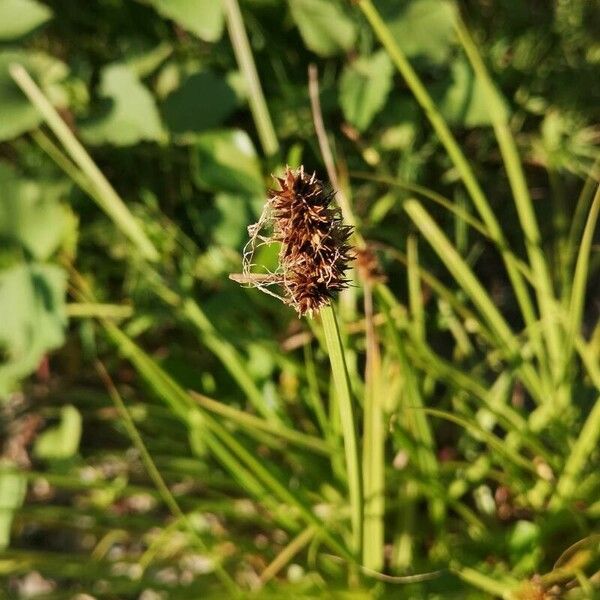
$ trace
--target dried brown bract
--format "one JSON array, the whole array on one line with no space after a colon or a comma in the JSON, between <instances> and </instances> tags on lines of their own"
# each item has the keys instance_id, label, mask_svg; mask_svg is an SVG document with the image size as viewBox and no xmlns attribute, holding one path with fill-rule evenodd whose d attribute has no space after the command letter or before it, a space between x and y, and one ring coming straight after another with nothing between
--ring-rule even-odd
<instances>
[{"instance_id":1,"label":"dried brown bract","mask_svg":"<svg viewBox=\"0 0 600 600\"><path fill-rule=\"evenodd\" d=\"M335 293L347 287L348 283L345 274L349 262L353 257L353 252L348 240L352 232L352 227L344 225L339 210L333 203L335 193L329 189L313 174L307 175L302 167L294 171L288 167L283 178L276 178L279 188L269 191L266 205L258 222L248 227L250 238L244 252L243 275L232 275L231 278L241 283L245 283L277 297L285 303L294 307L300 315L311 314L330 302ZM260 274L253 272L253 258L256 249L260 244L280 243L280 248L277 271ZM272 285L279 291L273 292Z\"/></svg>"}]
</instances>

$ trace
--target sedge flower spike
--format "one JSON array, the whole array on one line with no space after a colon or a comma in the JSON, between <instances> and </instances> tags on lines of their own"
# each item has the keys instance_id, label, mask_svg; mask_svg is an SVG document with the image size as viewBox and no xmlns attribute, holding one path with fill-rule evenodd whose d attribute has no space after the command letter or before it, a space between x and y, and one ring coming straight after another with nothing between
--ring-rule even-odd
<instances>
[{"instance_id":1,"label":"sedge flower spike","mask_svg":"<svg viewBox=\"0 0 600 600\"><path fill-rule=\"evenodd\" d=\"M352 227L343 224L340 210L333 203L335 192L327 187L314 174L308 175L302 166L296 170L287 168L283 178L275 177L279 189L269 189L266 205L258 222L248 227L250 239L244 250L243 274L231 274L230 279L255 287L278 298L295 309L300 316L313 314L329 303L336 293L347 287L349 282L345 275L349 262L353 257L353 250L348 241L352 233ZM280 243L277 269L273 272L255 273L253 259L258 245Z\"/></svg>"}]
</instances>

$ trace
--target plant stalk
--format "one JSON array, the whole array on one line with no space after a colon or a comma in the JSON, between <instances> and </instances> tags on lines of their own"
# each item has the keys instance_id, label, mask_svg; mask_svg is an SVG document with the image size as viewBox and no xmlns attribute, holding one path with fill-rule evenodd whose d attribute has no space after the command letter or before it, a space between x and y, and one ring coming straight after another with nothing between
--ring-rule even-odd
<instances>
[{"instance_id":1,"label":"plant stalk","mask_svg":"<svg viewBox=\"0 0 600 600\"><path fill-rule=\"evenodd\" d=\"M237 0L222 0L226 16L228 29L231 42L240 70L245 80L248 93L249 105L263 150L268 157L278 153L279 145L269 113L256 68L252 52L244 25L239 5Z\"/></svg>"},{"instance_id":2,"label":"plant stalk","mask_svg":"<svg viewBox=\"0 0 600 600\"><path fill-rule=\"evenodd\" d=\"M352 398L349 378L336 316L332 306L328 305L321 310L320 314L323 326L332 372L344 440L345 457L350 501L352 532L352 549L357 557L361 555L362 543L363 497L359 453L357 442L356 428L352 404Z\"/></svg>"}]
</instances>

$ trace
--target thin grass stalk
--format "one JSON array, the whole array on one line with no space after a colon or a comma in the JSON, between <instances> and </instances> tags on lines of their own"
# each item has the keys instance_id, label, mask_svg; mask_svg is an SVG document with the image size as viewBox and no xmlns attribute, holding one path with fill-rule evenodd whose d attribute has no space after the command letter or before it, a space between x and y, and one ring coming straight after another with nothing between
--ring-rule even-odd
<instances>
[{"instance_id":1,"label":"thin grass stalk","mask_svg":"<svg viewBox=\"0 0 600 600\"><path fill-rule=\"evenodd\" d=\"M431 217L418 201L411 199L405 202L404 208L420 231L441 258L458 283L462 287L487 323L504 353L510 358L522 360L520 356L520 346L512 331L479 281ZM537 374L530 364L523 362L519 367L524 383L540 403L543 399L542 386Z\"/></svg>"},{"instance_id":2,"label":"thin grass stalk","mask_svg":"<svg viewBox=\"0 0 600 600\"><path fill-rule=\"evenodd\" d=\"M516 466L537 476L539 476L538 472L531 460L525 458L511 448L506 445L503 439L483 428L474 422L458 416L446 411L424 407L423 411L432 416L450 421L461 427L476 439L481 440L500 455L507 459Z\"/></svg>"},{"instance_id":3,"label":"thin grass stalk","mask_svg":"<svg viewBox=\"0 0 600 600\"><path fill-rule=\"evenodd\" d=\"M400 179L385 176L373 175L366 172L357 171L351 173L352 178L380 183L406 190L433 201L447 210L474 229L485 238L492 239L485 226L462 207L458 206L450 200L432 189L416 184L405 182Z\"/></svg>"},{"instance_id":4,"label":"thin grass stalk","mask_svg":"<svg viewBox=\"0 0 600 600\"><path fill-rule=\"evenodd\" d=\"M515 141L506 116L506 111L495 86L468 30L460 18L456 18L455 27L460 41L487 97L490 117L498 143L512 192L521 226L524 233L527 252L536 284L535 287L547 346L554 372L558 371L559 361L561 354L561 341L556 321L556 301L552 287L552 282L545 257L541 245L541 237L534 209Z\"/></svg>"},{"instance_id":5,"label":"thin grass stalk","mask_svg":"<svg viewBox=\"0 0 600 600\"><path fill-rule=\"evenodd\" d=\"M217 401L197 392L190 390L189 394L200 406L209 411L224 417L234 423L236 423L248 429L260 430L294 444L322 455L328 456L334 451L327 443L320 438L278 425L275 425L265 420Z\"/></svg>"},{"instance_id":6,"label":"thin grass stalk","mask_svg":"<svg viewBox=\"0 0 600 600\"><path fill-rule=\"evenodd\" d=\"M425 403L415 375L414 368L406 352L404 341L401 337L398 329L392 319L385 293L380 285L378 289L378 298L386 318L387 327L398 361L404 381L404 391L406 402L404 419L414 438L416 446L415 456L418 467L433 487L437 481L439 469L432 432L427 415L424 411ZM429 511L433 521L437 524L441 522L445 514L444 502L437 498L429 503ZM409 491L412 495L413 490L409 486Z\"/></svg>"},{"instance_id":7,"label":"thin grass stalk","mask_svg":"<svg viewBox=\"0 0 600 600\"><path fill-rule=\"evenodd\" d=\"M363 443L363 471L362 475L364 499L363 532L364 539L362 563L364 567L378 571L382 569L383 564L385 493L384 453L385 443L385 432L383 420L381 366L381 359L379 345L373 319L373 292L371 283L365 280L364 289L364 306L366 325L366 353Z\"/></svg>"},{"instance_id":8,"label":"thin grass stalk","mask_svg":"<svg viewBox=\"0 0 600 600\"><path fill-rule=\"evenodd\" d=\"M551 509L557 509L564 506L573 498L577 489L578 480L592 454L597 447L600 436L600 397L598 397L581 430L570 452L556 486L555 492L549 504Z\"/></svg>"},{"instance_id":9,"label":"thin grass stalk","mask_svg":"<svg viewBox=\"0 0 600 600\"><path fill-rule=\"evenodd\" d=\"M91 196L113 221L119 230L125 234L139 251L143 257L150 261L155 261L159 260L159 254L153 244L122 200L64 121L22 65L12 64L9 68L11 76L38 111L44 118L50 128L66 149L74 163L81 169L97 192Z\"/></svg>"},{"instance_id":10,"label":"thin grass stalk","mask_svg":"<svg viewBox=\"0 0 600 600\"><path fill-rule=\"evenodd\" d=\"M457 170L473 202L488 230L491 238L501 253L526 326L531 326L536 320L535 312L524 280L517 266L513 255L509 251L500 226L483 191L478 182L469 163L440 112L425 87L399 47L371 0L360 0L358 4L379 40L386 50L429 120Z\"/></svg>"},{"instance_id":11,"label":"thin grass stalk","mask_svg":"<svg viewBox=\"0 0 600 600\"><path fill-rule=\"evenodd\" d=\"M132 442L140 454L141 460L164 502L176 519L183 523L190 536L203 551L209 550L206 545L192 525L187 516L182 510L166 484L154 462L130 414L105 367L100 361L96 361L96 369L107 388L109 394L118 411L124 426ZM215 565L215 573L227 590L234 597L241 597L241 591L239 587L218 561Z\"/></svg>"},{"instance_id":12,"label":"thin grass stalk","mask_svg":"<svg viewBox=\"0 0 600 600\"><path fill-rule=\"evenodd\" d=\"M308 505L298 498L269 470L267 466L242 444L219 422L206 412L201 412L187 393L123 332L109 322L102 323L110 338L119 348L123 355L130 361L159 397L175 409L181 420L191 428L197 428L210 449L232 474L245 485L250 492L277 514L275 499L294 507L304 520L318 529L319 534L331 549L345 559L353 561L353 557L344 546L333 537Z\"/></svg>"},{"instance_id":13,"label":"thin grass stalk","mask_svg":"<svg viewBox=\"0 0 600 600\"><path fill-rule=\"evenodd\" d=\"M458 576L462 580L476 588L498 598L512 598L512 592L518 587L518 582L513 579L504 578L501 582L498 578L493 578L477 570L470 567L463 566L456 564L452 564L450 570Z\"/></svg>"},{"instance_id":14,"label":"thin grass stalk","mask_svg":"<svg viewBox=\"0 0 600 600\"><path fill-rule=\"evenodd\" d=\"M246 83L250 108L264 153L269 156L275 155L279 150L279 145L268 109L245 28L239 5L237 0L221 0L224 7L229 35L238 65Z\"/></svg>"},{"instance_id":15,"label":"thin grass stalk","mask_svg":"<svg viewBox=\"0 0 600 600\"><path fill-rule=\"evenodd\" d=\"M419 269L418 246L418 239L414 234L410 234L407 239L406 245L407 269L407 281L409 305L415 335L419 340L425 341L425 320L423 296L421 286L421 279Z\"/></svg>"},{"instance_id":16,"label":"thin grass stalk","mask_svg":"<svg viewBox=\"0 0 600 600\"><path fill-rule=\"evenodd\" d=\"M316 531L314 527L310 526L297 536L274 558L272 562L267 565L260 575L260 579L262 586L277 575L277 573L289 563L298 552L299 552L315 537Z\"/></svg>"},{"instance_id":17,"label":"thin grass stalk","mask_svg":"<svg viewBox=\"0 0 600 600\"><path fill-rule=\"evenodd\" d=\"M305 372L308 385L308 400L315 415L321 431L327 440L331 440L331 427L327 417L321 395L319 389L319 385L314 360L312 346L310 342L304 346L304 356Z\"/></svg>"},{"instance_id":18,"label":"thin grass stalk","mask_svg":"<svg viewBox=\"0 0 600 600\"><path fill-rule=\"evenodd\" d=\"M243 391L254 408L271 423L282 423L281 419L272 406L268 406L265 398L248 372L246 364L232 344L223 339L219 334L197 302L189 298L183 301L183 313L198 330L203 344L214 354L218 357L236 382Z\"/></svg>"},{"instance_id":19,"label":"thin grass stalk","mask_svg":"<svg viewBox=\"0 0 600 600\"><path fill-rule=\"evenodd\" d=\"M568 336L565 363L565 369L568 368L576 336L578 336L582 325L589 271L589 263L593 240L600 210L600 186L598 184L581 239L574 272L568 317Z\"/></svg>"},{"instance_id":20,"label":"thin grass stalk","mask_svg":"<svg viewBox=\"0 0 600 600\"><path fill-rule=\"evenodd\" d=\"M332 305L327 305L320 312L322 322L331 365L332 373L344 442L346 470L348 483L352 530L352 541L351 548L356 557L361 556L363 537L362 525L363 521L363 495L359 454L350 383L337 321Z\"/></svg>"},{"instance_id":21,"label":"thin grass stalk","mask_svg":"<svg viewBox=\"0 0 600 600\"><path fill-rule=\"evenodd\" d=\"M344 191L339 184L334 158L327 135L320 104L319 91L318 70L315 64L310 64L308 70L308 87L314 126L322 158L325 165L328 177L336 194L336 200L341 210L345 222L355 228L357 224L349 200ZM363 247L364 243L358 231L355 229L352 237L359 247Z\"/></svg>"},{"instance_id":22,"label":"thin grass stalk","mask_svg":"<svg viewBox=\"0 0 600 600\"><path fill-rule=\"evenodd\" d=\"M568 236L567 247L567 270L570 274L579 245L579 241L586 223L589 212L589 206L594 196L598 183L597 179L592 175L600 166L600 159L598 159L592 167L583 185L577 201ZM563 289L563 301L569 301L570 297L571 289L570 285L565 285ZM566 284L570 284L570 278L567 278Z\"/></svg>"}]
</instances>

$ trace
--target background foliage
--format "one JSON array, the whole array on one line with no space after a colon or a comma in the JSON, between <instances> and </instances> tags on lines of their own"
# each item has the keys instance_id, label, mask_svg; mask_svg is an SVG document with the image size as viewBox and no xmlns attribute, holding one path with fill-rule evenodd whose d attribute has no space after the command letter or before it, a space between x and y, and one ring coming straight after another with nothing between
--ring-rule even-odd
<instances>
[{"instance_id":1,"label":"background foliage","mask_svg":"<svg viewBox=\"0 0 600 600\"><path fill-rule=\"evenodd\" d=\"M599 521L600 348L597 219L600 6L587 0L520 1L366 0L241 0L194 0L0 1L0 393L4 428L0 483L0 582L7 597L73 598L79 593L111 598L232 597L252 591L262 596L325 597L488 598L594 597L600 582ZM259 217L272 173L301 164L327 178L311 112L307 68L318 66L321 105L346 214L377 258L377 273L359 267L338 309L361 453L364 504L362 549L354 547L340 416L320 321L302 321L272 298L233 284L226 275L239 271L247 226ZM14 65L23 66L58 113L42 114L17 84ZM277 249L263 246L256 261L274 268Z\"/></svg>"}]
</instances>

